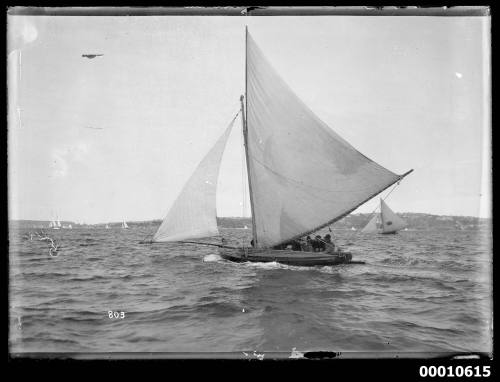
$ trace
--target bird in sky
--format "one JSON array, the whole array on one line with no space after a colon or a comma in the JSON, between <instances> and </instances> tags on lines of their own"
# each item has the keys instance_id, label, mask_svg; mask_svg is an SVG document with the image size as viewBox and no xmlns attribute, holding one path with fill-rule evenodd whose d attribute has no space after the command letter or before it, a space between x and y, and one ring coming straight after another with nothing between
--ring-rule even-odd
<instances>
[{"instance_id":1,"label":"bird in sky","mask_svg":"<svg viewBox=\"0 0 500 382\"><path fill-rule=\"evenodd\" d=\"M91 59L101 56L103 56L103 54L82 54L82 57L89 58L87 59Z\"/></svg>"}]
</instances>

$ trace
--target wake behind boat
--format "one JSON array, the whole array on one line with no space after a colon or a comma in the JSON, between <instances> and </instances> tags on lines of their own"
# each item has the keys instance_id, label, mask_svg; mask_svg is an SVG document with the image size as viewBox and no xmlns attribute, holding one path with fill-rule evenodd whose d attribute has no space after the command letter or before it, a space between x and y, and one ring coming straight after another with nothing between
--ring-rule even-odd
<instances>
[{"instance_id":1,"label":"wake behind boat","mask_svg":"<svg viewBox=\"0 0 500 382\"><path fill-rule=\"evenodd\" d=\"M252 219L252 242L238 247L218 245L222 258L232 261L268 262L274 261L286 264L306 266L353 263L351 253L342 251L330 243L324 243L322 252L305 251L301 244L297 250L291 250L287 244L300 243L300 239L343 218L361 205L403 178L413 170L402 175L398 175L382 167L359 152L317 117L293 92L272 67L246 30L246 95L240 98L241 108L219 139L200 163L186 184L153 237L152 242L176 242L219 235L216 219L216 189L221 159L230 133L237 117L241 114Z\"/></svg>"}]
</instances>

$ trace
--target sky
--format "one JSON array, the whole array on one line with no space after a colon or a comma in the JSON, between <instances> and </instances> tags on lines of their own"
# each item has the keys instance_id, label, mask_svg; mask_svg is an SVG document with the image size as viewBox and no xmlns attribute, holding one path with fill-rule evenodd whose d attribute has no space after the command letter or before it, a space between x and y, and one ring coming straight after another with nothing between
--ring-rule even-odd
<instances>
[{"instance_id":1,"label":"sky","mask_svg":"<svg viewBox=\"0 0 500 382\"><path fill-rule=\"evenodd\" d=\"M162 219L192 173L239 110L239 98L245 88L245 26L275 69L315 114L363 154L397 174L415 169L385 200L395 212L414 212L440 215L491 216L490 17L468 17L268 16L264 17L202 16L92 17L74 16L8 16L8 90L9 94L8 155L9 219L49 220L57 216L62 220L92 223L127 220ZM241 121L237 119L221 163L217 200L217 216L248 216L250 212L244 172ZM378 197L359 207L355 212L372 212L377 205ZM105 54L93 59L82 58L82 54Z\"/></svg>"}]
</instances>

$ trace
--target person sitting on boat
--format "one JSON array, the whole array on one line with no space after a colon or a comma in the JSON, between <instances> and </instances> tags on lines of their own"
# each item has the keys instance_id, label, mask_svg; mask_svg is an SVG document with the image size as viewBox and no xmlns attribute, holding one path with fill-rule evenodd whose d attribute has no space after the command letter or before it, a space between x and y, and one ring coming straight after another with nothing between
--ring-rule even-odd
<instances>
[{"instance_id":1,"label":"person sitting on boat","mask_svg":"<svg viewBox=\"0 0 500 382\"><path fill-rule=\"evenodd\" d=\"M302 249L301 242L300 244L299 240L293 240L292 243L292 250L295 251L301 251Z\"/></svg>"},{"instance_id":2,"label":"person sitting on boat","mask_svg":"<svg viewBox=\"0 0 500 382\"><path fill-rule=\"evenodd\" d=\"M341 252L340 248L335 246L334 242L331 239L331 235L327 234L326 236L325 234L324 240L326 247L326 252L330 253L331 254L337 254Z\"/></svg>"},{"instance_id":3,"label":"person sitting on boat","mask_svg":"<svg viewBox=\"0 0 500 382\"><path fill-rule=\"evenodd\" d=\"M319 251L325 251L326 249L326 244L323 239L322 239L320 235L317 235L320 237L318 238L319 244Z\"/></svg>"},{"instance_id":4,"label":"person sitting on boat","mask_svg":"<svg viewBox=\"0 0 500 382\"><path fill-rule=\"evenodd\" d=\"M325 242L327 247L335 248L335 244L334 243L331 239L331 235L330 234L326 234L324 238L324 242Z\"/></svg>"},{"instance_id":5,"label":"person sitting on boat","mask_svg":"<svg viewBox=\"0 0 500 382\"><path fill-rule=\"evenodd\" d=\"M317 236L313 239L311 239L310 243L312 247L312 251L315 252L317 252L319 247L319 242L317 238Z\"/></svg>"},{"instance_id":6,"label":"person sitting on boat","mask_svg":"<svg viewBox=\"0 0 500 382\"><path fill-rule=\"evenodd\" d=\"M302 243L302 251L308 252L312 252L313 250L313 248L311 242L312 241L310 236L307 236L305 242Z\"/></svg>"},{"instance_id":7,"label":"person sitting on boat","mask_svg":"<svg viewBox=\"0 0 500 382\"><path fill-rule=\"evenodd\" d=\"M321 235L316 235L314 240L312 240L313 251L316 252L320 251L324 251L326 248L326 246L321 237Z\"/></svg>"}]
</instances>

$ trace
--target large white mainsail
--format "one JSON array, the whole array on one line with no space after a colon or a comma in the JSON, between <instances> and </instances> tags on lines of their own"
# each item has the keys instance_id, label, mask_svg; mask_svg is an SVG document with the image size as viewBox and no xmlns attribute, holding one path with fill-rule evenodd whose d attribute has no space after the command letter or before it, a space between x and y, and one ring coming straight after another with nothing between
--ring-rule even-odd
<instances>
[{"instance_id":1,"label":"large white mainsail","mask_svg":"<svg viewBox=\"0 0 500 382\"><path fill-rule=\"evenodd\" d=\"M406 227L407 225L405 221L398 216L389 208L385 202L381 198L381 206L382 228L382 233L389 233L396 232Z\"/></svg>"},{"instance_id":2,"label":"large white mainsail","mask_svg":"<svg viewBox=\"0 0 500 382\"><path fill-rule=\"evenodd\" d=\"M175 241L213 236L218 234L216 215L216 191L220 164L226 143L238 113L233 119L222 135L200 163L184 187L172 206L153 238L152 241L159 242Z\"/></svg>"},{"instance_id":3,"label":"large white mainsail","mask_svg":"<svg viewBox=\"0 0 500 382\"><path fill-rule=\"evenodd\" d=\"M358 206L396 182L401 177L382 167L359 152L317 117L294 93L271 66L249 34L247 32L247 137L248 163L252 209L257 247L269 247L314 231L341 218Z\"/></svg>"}]
</instances>

